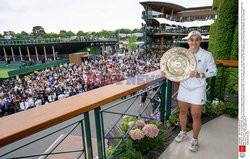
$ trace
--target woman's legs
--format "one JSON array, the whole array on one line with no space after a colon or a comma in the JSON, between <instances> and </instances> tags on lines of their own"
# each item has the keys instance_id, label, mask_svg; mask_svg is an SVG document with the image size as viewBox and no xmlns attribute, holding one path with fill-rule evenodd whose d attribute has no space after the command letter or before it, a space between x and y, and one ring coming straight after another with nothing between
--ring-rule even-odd
<instances>
[{"instance_id":1,"label":"woman's legs","mask_svg":"<svg viewBox=\"0 0 250 159\"><path fill-rule=\"evenodd\" d=\"M187 115L188 110L189 106L189 104L185 102L181 101L178 101L178 103L180 110L179 116L181 127L181 131L186 132Z\"/></svg>"},{"instance_id":2,"label":"woman's legs","mask_svg":"<svg viewBox=\"0 0 250 159\"><path fill-rule=\"evenodd\" d=\"M202 105L197 105L191 104L191 111L193 122L193 138L198 139L198 137L201 127L201 117L202 109Z\"/></svg>"}]
</instances>

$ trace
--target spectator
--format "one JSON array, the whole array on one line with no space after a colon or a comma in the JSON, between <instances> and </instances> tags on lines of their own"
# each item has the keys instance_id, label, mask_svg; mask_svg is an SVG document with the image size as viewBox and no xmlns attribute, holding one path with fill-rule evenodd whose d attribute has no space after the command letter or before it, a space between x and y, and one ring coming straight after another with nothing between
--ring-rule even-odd
<instances>
[{"instance_id":1,"label":"spectator","mask_svg":"<svg viewBox=\"0 0 250 159\"><path fill-rule=\"evenodd\" d=\"M0 104L1 114L11 114L10 109L14 112L40 106L46 103L50 103L59 100L81 93L123 80L126 78L130 78L140 74L144 74L148 72L156 70L160 68L159 59L155 58L144 60L141 56L137 55L132 58L128 57L118 57L112 55L108 57L98 56L95 58L91 58L86 60L79 65L70 63L61 65L52 69L47 69L43 71L33 73L21 79L8 79L4 81L0 87ZM142 95L143 102L147 94ZM122 60L122 64L118 62ZM130 95L136 94L134 93Z\"/></svg>"}]
</instances>

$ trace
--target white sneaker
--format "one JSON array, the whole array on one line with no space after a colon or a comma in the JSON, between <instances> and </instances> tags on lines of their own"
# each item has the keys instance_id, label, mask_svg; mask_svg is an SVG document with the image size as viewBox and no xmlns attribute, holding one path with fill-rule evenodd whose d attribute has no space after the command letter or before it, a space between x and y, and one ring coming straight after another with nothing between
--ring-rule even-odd
<instances>
[{"instance_id":1,"label":"white sneaker","mask_svg":"<svg viewBox=\"0 0 250 159\"><path fill-rule=\"evenodd\" d=\"M197 151L199 146L198 145L198 139L196 139L192 138L190 142L189 150L193 152L196 152Z\"/></svg>"},{"instance_id":2,"label":"white sneaker","mask_svg":"<svg viewBox=\"0 0 250 159\"><path fill-rule=\"evenodd\" d=\"M183 142L182 141L187 139L188 138L187 133L187 132L180 131L180 133L175 137L175 141L179 143L179 142Z\"/></svg>"}]
</instances>

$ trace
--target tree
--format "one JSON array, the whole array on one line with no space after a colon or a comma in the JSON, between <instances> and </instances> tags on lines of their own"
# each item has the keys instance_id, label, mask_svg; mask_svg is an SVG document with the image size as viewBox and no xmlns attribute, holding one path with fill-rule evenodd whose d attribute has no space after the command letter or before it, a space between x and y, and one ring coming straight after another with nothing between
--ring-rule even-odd
<instances>
[{"instance_id":1,"label":"tree","mask_svg":"<svg viewBox=\"0 0 250 159\"><path fill-rule=\"evenodd\" d=\"M60 30L60 32L58 33L62 34L66 34L68 32L64 30Z\"/></svg>"},{"instance_id":2,"label":"tree","mask_svg":"<svg viewBox=\"0 0 250 159\"><path fill-rule=\"evenodd\" d=\"M136 46L137 38L135 35L131 34L131 37L130 35L128 43L128 47L131 51L135 51L136 50Z\"/></svg>"},{"instance_id":3,"label":"tree","mask_svg":"<svg viewBox=\"0 0 250 159\"><path fill-rule=\"evenodd\" d=\"M107 38L111 37L113 33L112 32L112 31L103 30L99 32L92 32L92 35L95 37L102 37Z\"/></svg>"},{"instance_id":4,"label":"tree","mask_svg":"<svg viewBox=\"0 0 250 159\"><path fill-rule=\"evenodd\" d=\"M28 39L30 35L26 32L24 31L20 32L22 33L17 33L16 36L17 39Z\"/></svg>"},{"instance_id":5,"label":"tree","mask_svg":"<svg viewBox=\"0 0 250 159\"><path fill-rule=\"evenodd\" d=\"M71 37L76 35L72 32L72 31L68 31L66 34L67 37Z\"/></svg>"},{"instance_id":6,"label":"tree","mask_svg":"<svg viewBox=\"0 0 250 159\"><path fill-rule=\"evenodd\" d=\"M27 32L23 31L21 33L22 36L28 37L29 35Z\"/></svg>"},{"instance_id":7,"label":"tree","mask_svg":"<svg viewBox=\"0 0 250 159\"><path fill-rule=\"evenodd\" d=\"M23 39L22 35L19 33L16 34L16 39Z\"/></svg>"},{"instance_id":8,"label":"tree","mask_svg":"<svg viewBox=\"0 0 250 159\"><path fill-rule=\"evenodd\" d=\"M68 36L66 34L68 33L64 30L60 30L59 34L59 38L60 37L64 38Z\"/></svg>"},{"instance_id":9,"label":"tree","mask_svg":"<svg viewBox=\"0 0 250 159\"><path fill-rule=\"evenodd\" d=\"M4 38L8 39L12 39L16 38L16 35L14 31L4 31L4 35L3 33Z\"/></svg>"},{"instance_id":10,"label":"tree","mask_svg":"<svg viewBox=\"0 0 250 159\"><path fill-rule=\"evenodd\" d=\"M96 37L97 33L98 32L91 32L90 36Z\"/></svg>"},{"instance_id":11,"label":"tree","mask_svg":"<svg viewBox=\"0 0 250 159\"><path fill-rule=\"evenodd\" d=\"M47 33L43 35L43 38L55 38L59 37L59 34L53 33Z\"/></svg>"},{"instance_id":12,"label":"tree","mask_svg":"<svg viewBox=\"0 0 250 159\"><path fill-rule=\"evenodd\" d=\"M125 29L124 28L116 30L117 31L119 31L120 33L129 34L133 32L129 29Z\"/></svg>"},{"instance_id":13,"label":"tree","mask_svg":"<svg viewBox=\"0 0 250 159\"><path fill-rule=\"evenodd\" d=\"M43 27L41 26L34 26L32 30L32 34L31 32L32 36L33 36L37 38L38 37L42 37L45 33L45 31Z\"/></svg>"},{"instance_id":14,"label":"tree","mask_svg":"<svg viewBox=\"0 0 250 159\"><path fill-rule=\"evenodd\" d=\"M135 29L134 28L132 32L135 33L143 33L143 29L141 27L140 29L136 28Z\"/></svg>"},{"instance_id":15,"label":"tree","mask_svg":"<svg viewBox=\"0 0 250 159\"><path fill-rule=\"evenodd\" d=\"M76 35L79 36L85 36L87 34L82 31L78 31Z\"/></svg>"}]
</instances>

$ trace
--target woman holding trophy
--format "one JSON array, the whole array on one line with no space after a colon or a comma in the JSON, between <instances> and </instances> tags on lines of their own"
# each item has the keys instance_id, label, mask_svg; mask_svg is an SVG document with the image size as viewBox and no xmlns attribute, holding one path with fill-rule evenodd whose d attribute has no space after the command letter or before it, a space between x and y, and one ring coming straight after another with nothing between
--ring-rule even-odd
<instances>
[{"instance_id":1,"label":"woman holding trophy","mask_svg":"<svg viewBox=\"0 0 250 159\"><path fill-rule=\"evenodd\" d=\"M193 70L190 71L188 77L182 80L180 80L180 84L177 97L178 103L180 110L179 117L180 121L181 129L180 133L176 136L175 141L179 143L187 139L186 125L187 121L187 113L190 107L193 121L192 125L193 127L193 136L190 142L189 150L194 152L198 150L198 137L201 127L201 115L203 107L207 100L206 95L206 78L212 77L217 75L217 69L215 64L214 59L211 53L201 48L200 45L202 38L201 33L197 31L193 31L188 34L188 41L189 47L188 52L193 54L195 58L196 65ZM182 65L177 62L173 60L174 65L177 70L181 66L183 70L187 70L185 67L185 60ZM164 75L169 79L167 75L166 76L166 71L161 71L162 75Z\"/></svg>"}]
</instances>

